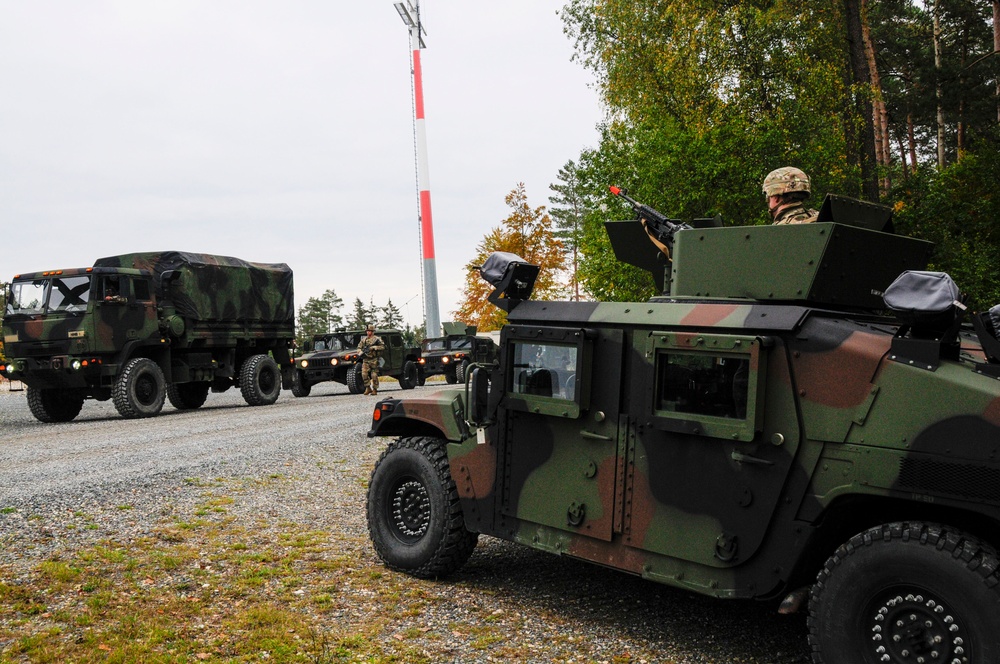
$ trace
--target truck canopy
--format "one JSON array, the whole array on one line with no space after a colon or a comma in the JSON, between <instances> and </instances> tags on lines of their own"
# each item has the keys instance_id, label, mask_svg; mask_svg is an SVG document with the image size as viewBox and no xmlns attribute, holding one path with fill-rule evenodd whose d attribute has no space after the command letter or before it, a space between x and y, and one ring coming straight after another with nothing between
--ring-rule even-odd
<instances>
[{"instance_id":1,"label":"truck canopy","mask_svg":"<svg viewBox=\"0 0 1000 664\"><path fill-rule=\"evenodd\" d=\"M293 272L285 263L255 263L231 257L176 251L134 253L101 258L94 262L94 267L130 268L147 270L153 273L158 296L171 302L181 316L206 321L229 321L252 320L266 322L292 322L294 317Z\"/></svg>"}]
</instances>

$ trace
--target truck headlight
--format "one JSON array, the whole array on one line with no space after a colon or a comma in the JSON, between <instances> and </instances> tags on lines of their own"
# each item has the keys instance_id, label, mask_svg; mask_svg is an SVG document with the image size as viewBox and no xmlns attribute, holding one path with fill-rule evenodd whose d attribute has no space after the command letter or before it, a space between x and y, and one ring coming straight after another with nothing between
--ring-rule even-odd
<instances>
[{"instance_id":1,"label":"truck headlight","mask_svg":"<svg viewBox=\"0 0 1000 664\"><path fill-rule=\"evenodd\" d=\"M450 358L448 356L444 356L442 359L442 363L445 364L449 363L450 362Z\"/></svg>"},{"instance_id":2,"label":"truck headlight","mask_svg":"<svg viewBox=\"0 0 1000 664\"><path fill-rule=\"evenodd\" d=\"M74 360L71 364L71 368L75 371L79 370L82 366L82 365L81 361L77 359L78 360Z\"/></svg>"},{"instance_id":3,"label":"truck headlight","mask_svg":"<svg viewBox=\"0 0 1000 664\"><path fill-rule=\"evenodd\" d=\"M340 363L339 362L338 358L331 358L330 363L331 365L336 366Z\"/></svg>"},{"instance_id":4,"label":"truck headlight","mask_svg":"<svg viewBox=\"0 0 1000 664\"><path fill-rule=\"evenodd\" d=\"M309 366L309 361L307 360L301 360L300 365L300 366L303 370Z\"/></svg>"}]
</instances>

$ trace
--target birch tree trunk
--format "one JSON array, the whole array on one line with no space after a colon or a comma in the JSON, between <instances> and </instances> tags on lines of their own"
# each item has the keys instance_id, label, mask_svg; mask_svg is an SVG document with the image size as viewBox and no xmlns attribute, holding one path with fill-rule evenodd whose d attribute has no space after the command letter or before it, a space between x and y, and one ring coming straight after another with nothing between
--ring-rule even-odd
<instances>
[{"instance_id":1,"label":"birch tree trunk","mask_svg":"<svg viewBox=\"0 0 1000 664\"><path fill-rule=\"evenodd\" d=\"M936 121L937 127L937 155L938 169L942 170L945 165L945 133L941 81L942 71L941 36L940 7L940 0L934 0L933 9L933 45L935 68Z\"/></svg>"}]
</instances>

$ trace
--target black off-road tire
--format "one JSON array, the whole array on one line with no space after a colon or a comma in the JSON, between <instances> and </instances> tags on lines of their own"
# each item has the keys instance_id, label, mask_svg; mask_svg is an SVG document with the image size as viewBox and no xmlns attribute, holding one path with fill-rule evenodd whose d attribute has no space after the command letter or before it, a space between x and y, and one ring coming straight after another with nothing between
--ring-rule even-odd
<instances>
[{"instance_id":1,"label":"black off-road tire","mask_svg":"<svg viewBox=\"0 0 1000 664\"><path fill-rule=\"evenodd\" d=\"M466 383L468 376L467 377L468 368L471 363L467 360L462 360L456 368L456 383Z\"/></svg>"},{"instance_id":2,"label":"black off-road tire","mask_svg":"<svg viewBox=\"0 0 1000 664\"><path fill-rule=\"evenodd\" d=\"M447 367L444 372L445 379L448 384L455 384L458 382L457 371L458 367L453 365L454 366Z\"/></svg>"},{"instance_id":3,"label":"black off-road tire","mask_svg":"<svg viewBox=\"0 0 1000 664\"><path fill-rule=\"evenodd\" d=\"M346 377L346 383L350 393L353 394L361 394L364 390L364 384L361 372L362 372L362 367L361 363L357 363L348 370Z\"/></svg>"},{"instance_id":4,"label":"black off-road tire","mask_svg":"<svg viewBox=\"0 0 1000 664\"><path fill-rule=\"evenodd\" d=\"M242 395L247 404L254 406L270 405L276 402L281 390L281 377L280 370L274 359L265 354L258 354L247 359L241 367L239 382Z\"/></svg>"},{"instance_id":5,"label":"black off-road tire","mask_svg":"<svg viewBox=\"0 0 1000 664\"><path fill-rule=\"evenodd\" d=\"M153 417L160 413L164 404L166 393L165 379L161 369L153 360L146 358L134 358L125 363L116 381L112 391L112 399L116 409L122 417L130 419Z\"/></svg>"},{"instance_id":6,"label":"black off-road tire","mask_svg":"<svg viewBox=\"0 0 1000 664\"><path fill-rule=\"evenodd\" d=\"M920 522L901 522L877 526L857 535L838 548L822 569L811 591L808 616L809 640L814 664L879 664L923 661L928 664L1000 662L1000 590L997 551L964 532L945 526Z\"/></svg>"},{"instance_id":7,"label":"black off-road tire","mask_svg":"<svg viewBox=\"0 0 1000 664\"><path fill-rule=\"evenodd\" d=\"M429 437L402 438L389 444L377 463L371 475L367 497L367 519L369 534L376 552L387 567L419 578L430 579L446 576L458 570L468 559L476 546L478 535L466 529L457 488L451 476L444 440Z\"/></svg>"},{"instance_id":8,"label":"black off-road tire","mask_svg":"<svg viewBox=\"0 0 1000 664\"><path fill-rule=\"evenodd\" d=\"M30 410L34 417L41 422L47 423L70 422L80 413L84 401L83 397L68 391L56 389L41 389L28 386L26 392L26 396Z\"/></svg>"},{"instance_id":9,"label":"black off-road tire","mask_svg":"<svg viewBox=\"0 0 1000 664\"><path fill-rule=\"evenodd\" d=\"M207 382L188 382L190 383L171 384L167 386L166 391L168 401L178 410L190 410L199 408L206 402L209 391L211 387L211 383Z\"/></svg>"},{"instance_id":10,"label":"black off-road tire","mask_svg":"<svg viewBox=\"0 0 1000 664\"><path fill-rule=\"evenodd\" d=\"M412 389L416 386L419 378L417 365L413 361L407 360L402 367L402 371L398 379L401 389L407 390Z\"/></svg>"},{"instance_id":11,"label":"black off-road tire","mask_svg":"<svg viewBox=\"0 0 1000 664\"><path fill-rule=\"evenodd\" d=\"M307 397L311 391L311 386L303 371L296 370L294 374L291 391L295 397Z\"/></svg>"}]
</instances>

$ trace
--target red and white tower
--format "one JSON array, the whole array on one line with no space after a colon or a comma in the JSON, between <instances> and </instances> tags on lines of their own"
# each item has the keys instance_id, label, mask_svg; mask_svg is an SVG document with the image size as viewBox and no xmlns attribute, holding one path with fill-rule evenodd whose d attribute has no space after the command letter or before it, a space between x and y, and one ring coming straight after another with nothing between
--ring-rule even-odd
<instances>
[{"instance_id":1,"label":"red and white tower","mask_svg":"<svg viewBox=\"0 0 1000 664\"><path fill-rule=\"evenodd\" d=\"M420 22L419 1L414 5L409 0L393 4L404 22L408 26L412 56L413 97L416 161L423 270L424 305L426 337L440 336L441 330L436 272L427 148L422 83L422 74L420 52L425 46L422 36L426 34Z\"/></svg>"}]
</instances>

